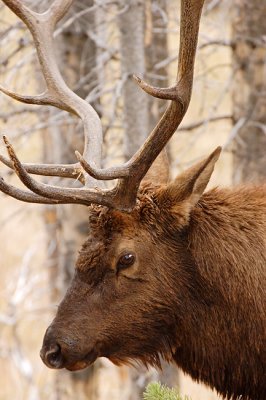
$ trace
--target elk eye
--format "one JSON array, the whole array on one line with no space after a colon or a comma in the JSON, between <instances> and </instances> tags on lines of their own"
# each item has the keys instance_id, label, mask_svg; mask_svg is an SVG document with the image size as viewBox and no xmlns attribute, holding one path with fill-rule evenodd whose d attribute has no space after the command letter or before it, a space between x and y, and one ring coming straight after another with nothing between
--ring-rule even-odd
<instances>
[{"instance_id":1,"label":"elk eye","mask_svg":"<svg viewBox=\"0 0 266 400\"><path fill-rule=\"evenodd\" d=\"M135 259L135 258L134 254L130 253L127 253L123 255L119 258L117 265L117 268L120 269L126 268L130 266L134 263Z\"/></svg>"}]
</instances>

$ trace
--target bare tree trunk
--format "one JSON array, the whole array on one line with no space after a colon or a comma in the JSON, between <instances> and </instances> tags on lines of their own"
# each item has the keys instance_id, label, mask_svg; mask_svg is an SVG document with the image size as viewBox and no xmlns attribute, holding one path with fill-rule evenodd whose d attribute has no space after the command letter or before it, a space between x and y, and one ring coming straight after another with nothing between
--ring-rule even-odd
<instances>
[{"instance_id":1,"label":"bare tree trunk","mask_svg":"<svg viewBox=\"0 0 266 400\"><path fill-rule=\"evenodd\" d=\"M146 18L145 33L145 50L146 66L148 81L151 85L159 87L168 87L168 72L166 66L161 62L167 59L169 55L167 37L168 20L167 11L167 0L160 0L154 1L150 0L145 3L145 14ZM151 131L163 113L166 107L166 101L149 96L148 98L149 104L149 131Z\"/></svg>"},{"instance_id":2,"label":"bare tree trunk","mask_svg":"<svg viewBox=\"0 0 266 400\"><path fill-rule=\"evenodd\" d=\"M122 73L126 80L123 90L123 104L124 126L125 135L124 136L124 153L127 160L138 149L141 143L145 140L148 130L149 125L148 106L149 104L148 97L135 83L131 78L133 73L143 76L145 73L145 58L144 35L145 2L142 0L131 0L128 4L126 12L121 15L119 23L120 32L121 54L121 65Z\"/></svg>"},{"instance_id":3,"label":"bare tree trunk","mask_svg":"<svg viewBox=\"0 0 266 400\"><path fill-rule=\"evenodd\" d=\"M49 266L53 302L62 297L68 285L74 270L74 265L78 250L87 235L88 213L86 208L75 205L56 207L45 207L44 218L47 231ZM94 41L90 39L90 32L94 30L94 13L89 12L63 32L60 36L58 46L62 72L69 85L83 98L97 85L96 47ZM50 128L46 133L44 143L44 156L45 162L62 163L76 162L74 151L77 149L82 152L83 142L83 133L79 126L67 126L62 118L62 124ZM97 399L97 375L98 363L85 370L74 374L67 371L55 371L55 400L61 400L71 399L75 397L79 399ZM82 9L88 8L93 5L93 0L84 0L82 4ZM76 3L71 11L72 15L81 10L81 5ZM58 111L52 109L48 112L51 119ZM77 83L82 79L82 84ZM97 109L97 104L92 105Z\"/></svg>"},{"instance_id":4,"label":"bare tree trunk","mask_svg":"<svg viewBox=\"0 0 266 400\"><path fill-rule=\"evenodd\" d=\"M233 112L235 125L237 134L234 141L233 148L233 180L235 184L244 181L257 182L265 180L266 174L266 61L265 63L266 55L265 41L266 29L266 0L235 0L234 4L233 33L233 61L236 72L233 90Z\"/></svg>"}]
</instances>

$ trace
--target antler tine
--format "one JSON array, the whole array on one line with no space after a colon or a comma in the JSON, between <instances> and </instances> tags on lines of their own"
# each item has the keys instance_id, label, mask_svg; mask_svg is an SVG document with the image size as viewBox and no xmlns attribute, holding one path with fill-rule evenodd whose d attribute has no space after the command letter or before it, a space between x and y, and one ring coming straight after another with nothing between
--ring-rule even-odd
<instances>
[{"instance_id":1,"label":"antler tine","mask_svg":"<svg viewBox=\"0 0 266 400\"><path fill-rule=\"evenodd\" d=\"M66 178L70 178L79 180L80 182L84 184L84 175L79 163L71 164L33 164L30 163L26 164L22 164L24 168L28 173L33 174L45 176L58 176ZM0 154L0 161L11 169L15 170L14 169L13 163L4 156Z\"/></svg>"},{"instance_id":2,"label":"antler tine","mask_svg":"<svg viewBox=\"0 0 266 400\"><path fill-rule=\"evenodd\" d=\"M90 164L84 159L78 151L75 151L76 156L80 163L80 164L85 171L91 176L98 180L111 180L119 178L123 178L129 176L129 172L130 172L129 168L125 165L106 169L98 169L92 168Z\"/></svg>"},{"instance_id":3,"label":"antler tine","mask_svg":"<svg viewBox=\"0 0 266 400\"><path fill-rule=\"evenodd\" d=\"M84 129L84 137L85 141L83 155L86 160L90 160L93 167L99 167L101 159L102 135L102 126L98 115L91 105L71 91L63 79L56 62L53 38L53 32L56 24L65 14L73 3L73 0L55 0L48 10L41 14L34 12L17 0L2 0L28 27L32 35L37 53L41 66L47 89L43 94L35 96L23 96L10 91L2 87L0 89L3 92L19 101L34 104L48 104L75 114L82 120ZM85 182L86 186L95 185L95 180L85 173Z\"/></svg>"},{"instance_id":4,"label":"antler tine","mask_svg":"<svg viewBox=\"0 0 266 400\"><path fill-rule=\"evenodd\" d=\"M9 184L6 184L3 178L1 176L0 178L0 191L1 191L9 196L21 201L30 203L49 204L62 204L71 203L69 202L59 200L55 200L40 196L34 193L21 190Z\"/></svg>"}]
</instances>

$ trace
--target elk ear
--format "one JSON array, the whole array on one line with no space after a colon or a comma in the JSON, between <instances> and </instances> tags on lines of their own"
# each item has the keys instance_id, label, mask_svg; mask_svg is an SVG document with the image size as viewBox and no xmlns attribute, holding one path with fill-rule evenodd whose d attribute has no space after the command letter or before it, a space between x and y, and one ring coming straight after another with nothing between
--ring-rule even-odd
<instances>
[{"instance_id":1,"label":"elk ear","mask_svg":"<svg viewBox=\"0 0 266 400\"><path fill-rule=\"evenodd\" d=\"M166 187L165 191L163 196L165 201L170 201L170 204L174 205L180 202L187 201L190 209L196 204L202 195L209 181L211 176L214 169L215 164L218 159L221 152L221 147L218 147L210 156L194 165L185 171Z\"/></svg>"},{"instance_id":2,"label":"elk ear","mask_svg":"<svg viewBox=\"0 0 266 400\"><path fill-rule=\"evenodd\" d=\"M160 184L167 184L169 180L170 169L169 168L169 163L167 153L165 149L162 150L162 151L155 160L149 169L147 173L142 181L141 186L146 184L149 183L162 185Z\"/></svg>"}]
</instances>

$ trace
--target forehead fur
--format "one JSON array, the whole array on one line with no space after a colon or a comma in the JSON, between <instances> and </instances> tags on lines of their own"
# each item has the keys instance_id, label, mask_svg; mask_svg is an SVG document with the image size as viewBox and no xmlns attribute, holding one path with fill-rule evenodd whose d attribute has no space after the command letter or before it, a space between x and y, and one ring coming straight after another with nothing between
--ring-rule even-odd
<instances>
[{"instance_id":1,"label":"forehead fur","mask_svg":"<svg viewBox=\"0 0 266 400\"><path fill-rule=\"evenodd\" d=\"M146 185L139 192L136 205L132 211L128 213L102 206L96 205L89 206L89 226L91 231L96 235L103 236L110 239L114 233L119 233L126 230L129 232L142 225L150 226L152 222L156 221L161 213L157 203L158 190L155 186Z\"/></svg>"}]
</instances>

